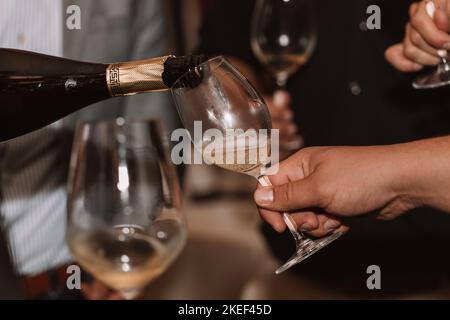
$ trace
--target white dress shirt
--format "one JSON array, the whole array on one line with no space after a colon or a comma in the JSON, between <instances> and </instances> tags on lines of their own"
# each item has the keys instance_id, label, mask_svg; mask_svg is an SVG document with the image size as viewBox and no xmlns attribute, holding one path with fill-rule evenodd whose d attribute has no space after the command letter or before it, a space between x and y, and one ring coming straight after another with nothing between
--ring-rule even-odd
<instances>
[{"instance_id":1,"label":"white dress shirt","mask_svg":"<svg viewBox=\"0 0 450 320\"><path fill-rule=\"evenodd\" d=\"M51 55L61 56L63 52L63 16L62 2L58 0L0 0L0 47L5 47L21 49L43 53Z\"/></svg>"},{"instance_id":2,"label":"white dress shirt","mask_svg":"<svg viewBox=\"0 0 450 320\"><path fill-rule=\"evenodd\" d=\"M72 260L64 241L66 214L65 170L59 151L57 134L49 134L49 130L57 130L56 126L52 126L0 146L0 217L6 231L16 270L22 275L34 275ZM28 50L58 56L63 54L63 9L61 0L0 0L0 47Z\"/></svg>"},{"instance_id":3,"label":"white dress shirt","mask_svg":"<svg viewBox=\"0 0 450 320\"><path fill-rule=\"evenodd\" d=\"M62 126L53 125L5 144L0 144L0 222L9 241L16 270L22 275L34 275L72 261L65 240L67 215L66 210L66 190L71 141L73 137L73 125L78 120L106 119L119 116L134 118L160 118L170 129L175 124L173 111L168 102L168 96L163 94L151 94L109 100L83 110L64 120ZM64 55L75 60L98 62L111 62L143 59L167 54L168 36L162 8L164 0L0 0L0 47L22 48L53 55ZM81 30L67 30L65 24L66 6L77 4L81 9Z\"/></svg>"}]
</instances>

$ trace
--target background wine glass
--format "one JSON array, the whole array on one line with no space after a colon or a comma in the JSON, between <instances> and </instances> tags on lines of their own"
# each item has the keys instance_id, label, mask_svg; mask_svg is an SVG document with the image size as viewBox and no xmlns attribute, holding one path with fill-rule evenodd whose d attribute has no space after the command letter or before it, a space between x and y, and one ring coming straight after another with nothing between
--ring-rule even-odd
<instances>
[{"instance_id":1,"label":"background wine glass","mask_svg":"<svg viewBox=\"0 0 450 320\"><path fill-rule=\"evenodd\" d=\"M441 60L436 69L431 73L420 77L413 82L413 87L416 89L432 89L446 86L450 84L450 64L448 54L448 50L441 49L436 52L440 57ZM450 7L449 0L440 0L438 5L441 10L447 13L450 20ZM430 17L434 19L436 4L431 0L429 2L427 5L427 12Z\"/></svg>"},{"instance_id":2,"label":"background wine glass","mask_svg":"<svg viewBox=\"0 0 450 320\"><path fill-rule=\"evenodd\" d=\"M68 208L69 218L67 237L71 252L79 264L96 278L114 290L121 292L125 299L134 299L147 284L166 270L180 253L186 241L186 230L177 176L169 158L167 147L163 142L161 126L156 122L127 122L121 118L116 121L90 122L79 125L76 132L70 171Z\"/></svg>"},{"instance_id":3,"label":"background wine glass","mask_svg":"<svg viewBox=\"0 0 450 320\"><path fill-rule=\"evenodd\" d=\"M317 40L317 31L314 11L312 0L258 0L255 9L252 22L251 41L251 46L256 56L259 60L275 78L278 86L284 89L288 80L298 69L308 61L312 54L316 46Z\"/></svg>"},{"instance_id":4,"label":"background wine glass","mask_svg":"<svg viewBox=\"0 0 450 320\"><path fill-rule=\"evenodd\" d=\"M273 133L269 111L263 99L241 73L223 57L217 57L206 62L186 74L176 82L172 89L172 94L184 126L189 130L194 145L197 150L203 153L204 160L228 170L246 174L256 178L264 186L270 186L270 181L266 175L265 169L276 161L277 145L271 142ZM326 238L314 240L307 238L298 232L295 223L288 214L284 214L285 221L297 243L297 249L292 259L276 272L280 273L309 257L316 252L342 235L338 233ZM216 150L215 154L205 152L205 146L212 142L207 132L211 129L221 132L224 141L222 141L223 150ZM252 139L246 140L247 136L241 134L246 131L258 133L258 139ZM197 134L195 125L196 122L202 124L202 134ZM218 163L215 156L218 152L223 154L222 162ZM233 148L226 148L228 140L234 140ZM264 131L266 136L260 134L260 129ZM237 159L245 159L239 163Z\"/></svg>"},{"instance_id":5,"label":"background wine glass","mask_svg":"<svg viewBox=\"0 0 450 320\"><path fill-rule=\"evenodd\" d=\"M253 14L251 34L251 46L254 53L260 62L271 74L274 78L279 89L285 90L287 85L288 79L295 73L309 60L314 51L317 41L317 31L314 11L312 0L258 0ZM301 137L297 136L289 142L282 145L287 151L296 151L301 147L302 143Z\"/></svg>"}]
</instances>

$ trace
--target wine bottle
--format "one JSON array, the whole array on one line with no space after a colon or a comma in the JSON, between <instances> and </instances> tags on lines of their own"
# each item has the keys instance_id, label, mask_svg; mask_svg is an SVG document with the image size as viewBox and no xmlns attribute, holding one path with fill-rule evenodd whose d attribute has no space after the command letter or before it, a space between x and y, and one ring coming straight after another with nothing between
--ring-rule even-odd
<instances>
[{"instance_id":1,"label":"wine bottle","mask_svg":"<svg viewBox=\"0 0 450 320\"><path fill-rule=\"evenodd\" d=\"M180 77L191 69L202 63L205 59L203 55L182 57L168 56L145 60L111 64L101 64L82 62L24 51L0 48L0 142L6 141L43 127L91 104L114 97L132 95L140 93L161 91L169 89L176 81Z\"/></svg>"}]
</instances>

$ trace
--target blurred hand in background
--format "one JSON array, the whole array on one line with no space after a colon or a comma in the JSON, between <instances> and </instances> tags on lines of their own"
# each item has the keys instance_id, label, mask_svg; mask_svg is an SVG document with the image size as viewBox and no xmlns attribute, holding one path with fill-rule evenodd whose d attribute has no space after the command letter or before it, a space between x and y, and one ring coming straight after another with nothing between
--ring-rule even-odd
<instances>
[{"instance_id":1,"label":"blurred hand in background","mask_svg":"<svg viewBox=\"0 0 450 320\"><path fill-rule=\"evenodd\" d=\"M297 151L303 146L303 140L299 133L299 128L295 123L294 114L292 110L290 94L286 91L277 90L272 96L264 96L264 98L271 114L273 129L278 129L280 134L280 158L284 159L291 155L293 150Z\"/></svg>"},{"instance_id":2,"label":"blurred hand in background","mask_svg":"<svg viewBox=\"0 0 450 320\"><path fill-rule=\"evenodd\" d=\"M101 282L99 280L95 280L90 283L82 283L82 292L84 297L88 300L124 300L120 293L113 291Z\"/></svg>"},{"instance_id":3,"label":"blurred hand in background","mask_svg":"<svg viewBox=\"0 0 450 320\"><path fill-rule=\"evenodd\" d=\"M404 72L413 72L421 70L425 66L430 66L437 65L440 61L439 51L445 49L450 49L450 35L448 34L450 27L448 14L450 9L445 6L450 6L450 4L446 4L446 0L436 0L434 1L425 1L413 3L410 7L410 20L406 26L403 42L390 47L386 52L386 59L397 69Z\"/></svg>"}]
</instances>

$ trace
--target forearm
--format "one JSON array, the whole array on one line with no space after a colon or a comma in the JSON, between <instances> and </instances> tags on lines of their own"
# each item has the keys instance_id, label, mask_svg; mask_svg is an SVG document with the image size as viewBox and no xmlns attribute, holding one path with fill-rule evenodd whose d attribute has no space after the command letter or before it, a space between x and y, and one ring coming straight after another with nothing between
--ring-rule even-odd
<instances>
[{"instance_id":1,"label":"forearm","mask_svg":"<svg viewBox=\"0 0 450 320\"><path fill-rule=\"evenodd\" d=\"M285 225L281 216L273 213L289 212L298 226L312 226L306 231L316 237L322 237L342 227L337 219L354 217L378 211L380 219L391 220L415 208L426 206L450 213L450 137L446 137L388 146L366 147L320 147L303 149L282 163L276 175L270 177L274 188L260 188L255 194L255 200L259 207L261 216L278 231L284 231ZM326 223L331 221L335 227L332 231Z\"/></svg>"},{"instance_id":2,"label":"forearm","mask_svg":"<svg viewBox=\"0 0 450 320\"><path fill-rule=\"evenodd\" d=\"M450 137L446 137L419 141L401 145L395 146L394 158L391 165L397 167L396 173L392 182L395 189L399 197L406 197L420 206L429 206L450 213Z\"/></svg>"}]
</instances>

